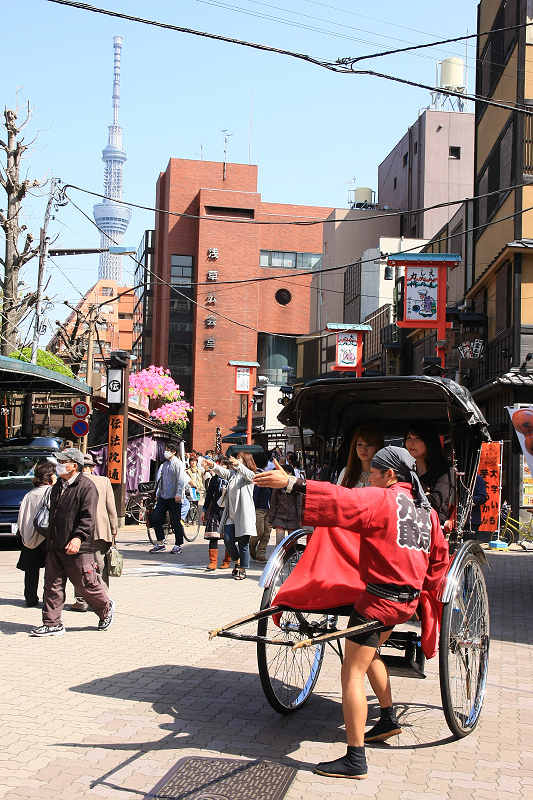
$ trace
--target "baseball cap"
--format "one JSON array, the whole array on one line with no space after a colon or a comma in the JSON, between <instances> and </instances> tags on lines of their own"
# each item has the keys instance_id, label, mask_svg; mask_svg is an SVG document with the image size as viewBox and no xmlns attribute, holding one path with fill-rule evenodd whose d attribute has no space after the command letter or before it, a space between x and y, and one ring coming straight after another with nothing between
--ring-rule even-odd
<instances>
[{"instance_id":1,"label":"baseball cap","mask_svg":"<svg viewBox=\"0 0 533 800\"><path fill-rule=\"evenodd\" d=\"M71 461L81 466L85 465L84 464L84 455L79 449L75 448L67 448L67 449L56 454L56 458L58 462L66 462Z\"/></svg>"},{"instance_id":2,"label":"baseball cap","mask_svg":"<svg viewBox=\"0 0 533 800\"><path fill-rule=\"evenodd\" d=\"M84 455L84 467L92 467L96 466L92 456L90 453L88 453Z\"/></svg>"}]
</instances>

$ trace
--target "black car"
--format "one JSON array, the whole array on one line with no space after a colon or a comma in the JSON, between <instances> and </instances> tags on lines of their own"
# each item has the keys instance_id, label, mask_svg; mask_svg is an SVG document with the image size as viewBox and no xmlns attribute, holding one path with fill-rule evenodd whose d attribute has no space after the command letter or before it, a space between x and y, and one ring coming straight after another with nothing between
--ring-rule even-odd
<instances>
[{"instance_id":1,"label":"black car","mask_svg":"<svg viewBox=\"0 0 533 800\"><path fill-rule=\"evenodd\" d=\"M28 446L13 446L0 448L0 536L17 534L18 530L17 522L20 505L23 498L33 487L32 479L34 472L34 468L40 459L54 456L59 450L59 443L54 439L37 438Z\"/></svg>"}]
</instances>

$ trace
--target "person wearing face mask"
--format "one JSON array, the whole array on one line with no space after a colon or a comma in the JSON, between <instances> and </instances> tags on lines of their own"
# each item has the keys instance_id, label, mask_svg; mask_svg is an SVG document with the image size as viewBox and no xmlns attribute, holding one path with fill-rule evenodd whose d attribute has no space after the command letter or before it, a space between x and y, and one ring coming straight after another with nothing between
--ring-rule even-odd
<instances>
[{"instance_id":1,"label":"person wearing face mask","mask_svg":"<svg viewBox=\"0 0 533 800\"><path fill-rule=\"evenodd\" d=\"M68 448L56 455L57 461L56 472L59 479L54 485L50 494L50 507L45 572L42 626L32 629L31 634L36 637L59 636L66 632L61 620L67 579L72 582L83 599L100 619L97 630L104 631L110 627L113 621L115 602L109 598L98 579L94 554L94 537L98 500L98 492L93 482L82 473L85 458L79 449Z\"/></svg>"},{"instance_id":2,"label":"person wearing face mask","mask_svg":"<svg viewBox=\"0 0 533 800\"><path fill-rule=\"evenodd\" d=\"M190 482L183 464L177 457L177 447L167 443L164 455L165 461L159 470L156 485L156 503L152 517L153 526L156 534L157 544L149 550L150 554L165 551L164 536L164 523L168 512L175 537L175 544L171 552L175 554L181 553L184 536L184 532L181 520L181 507L184 485Z\"/></svg>"},{"instance_id":3,"label":"person wearing face mask","mask_svg":"<svg viewBox=\"0 0 533 800\"><path fill-rule=\"evenodd\" d=\"M232 574L236 581L245 579L250 557L249 548L250 537L256 533L256 520L255 507L253 499L253 480L257 467L251 454L241 450L236 458L230 457L231 469L227 469L210 461L206 461L207 467L220 477L228 481L221 520L218 531L219 535L223 535L226 548L235 563L235 567Z\"/></svg>"}]
</instances>

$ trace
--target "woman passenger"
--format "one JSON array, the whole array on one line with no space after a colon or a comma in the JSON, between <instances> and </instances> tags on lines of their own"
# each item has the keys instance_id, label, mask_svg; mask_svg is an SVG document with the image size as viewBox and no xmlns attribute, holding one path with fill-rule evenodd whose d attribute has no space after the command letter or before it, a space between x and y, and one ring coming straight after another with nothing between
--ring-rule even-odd
<instances>
[{"instance_id":1,"label":"woman passenger","mask_svg":"<svg viewBox=\"0 0 533 800\"><path fill-rule=\"evenodd\" d=\"M347 464L338 477L337 484L350 488L361 488L370 486L369 478L370 474L370 462L375 453L384 447L384 441L382 433L375 425L370 424L358 427L353 436L350 448Z\"/></svg>"},{"instance_id":2,"label":"woman passenger","mask_svg":"<svg viewBox=\"0 0 533 800\"><path fill-rule=\"evenodd\" d=\"M405 439L405 447L412 457L416 458L416 467L418 475L432 507L436 510L440 521L445 530L450 530L452 526L448 518L450 507L451 489L450 466L444 455L440 438L436 429L431 423L421 421L411 425Z\"/></svg>"}]
</instances>

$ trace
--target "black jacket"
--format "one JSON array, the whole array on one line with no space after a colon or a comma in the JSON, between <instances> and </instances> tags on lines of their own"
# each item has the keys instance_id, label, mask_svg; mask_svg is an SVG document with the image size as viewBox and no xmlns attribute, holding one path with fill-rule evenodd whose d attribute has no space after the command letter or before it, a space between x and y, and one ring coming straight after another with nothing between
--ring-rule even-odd
<instances>
[{"instance_id":1,"label":"black jacket","mask_svg":"<svg viewBox=\"0 0 533 800\"><path fill-rule=\"evenodd\" d=\"M78 537L81 541L80 553L94 552L94 535L98 501L98 494L95 484L84 474L80 473L74 482L66 487L62 494L62 482L59 478L52 489L50 497L50 513L48 543L48 549L55 549L62 550L72 538Z\"/></svg>"}]
</instances>

